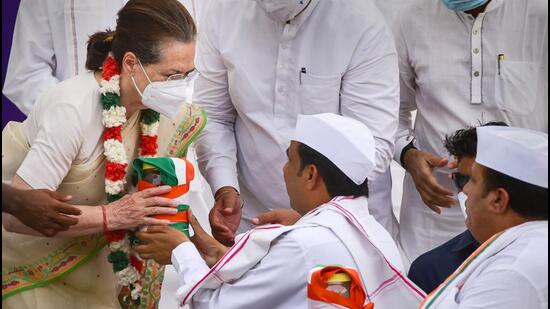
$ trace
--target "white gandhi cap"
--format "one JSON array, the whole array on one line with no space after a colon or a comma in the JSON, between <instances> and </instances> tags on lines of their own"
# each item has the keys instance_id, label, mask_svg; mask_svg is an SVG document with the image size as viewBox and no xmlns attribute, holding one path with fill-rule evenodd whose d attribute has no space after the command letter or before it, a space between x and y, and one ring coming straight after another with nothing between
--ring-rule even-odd
<instances>
[{"instance_id":1,"label":"white gandhi cap","mask_svg":"<svg viewBox=\"0 0 550 309\"><path fill-rule=\"evenodd\" d=\"M510 127L490 126L477 128L477 139L478 137L476 162L484 166L524 182L541 187L548 188L548 135L541 132L528 129Z\"/></svg>"},{"instance_id":2,"label":"white gandhi cap","mask_svg":"<svg viewBox=\"0 0 550 309\"><path fill-rule=\"evenodd\" d=\"M323 155L333 163L346 175L358 185L364 183L367 178L375 168L375 143L374 138L369 128L364 124L354 119L329 113L309 115L299 115L295 133L293 140L306 145L315 150Z\"/></svg>"}]
</instances>

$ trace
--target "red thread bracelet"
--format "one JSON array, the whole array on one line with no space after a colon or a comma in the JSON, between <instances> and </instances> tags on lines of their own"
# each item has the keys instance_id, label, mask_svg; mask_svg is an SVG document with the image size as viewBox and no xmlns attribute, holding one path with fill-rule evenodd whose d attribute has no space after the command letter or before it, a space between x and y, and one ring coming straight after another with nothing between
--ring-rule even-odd
<instances>
[{"instance_id":1,"label":"red thread bracelet","mask_svg":"<svg viewBox=\"0 0 550 309\"><path fill-rule=\"evenodd\" d=\"M103 224L103 229L104 233L105 233L109 232L107 227L106 210L105 205L102 205L101 208L102 208Z\"/></svg>"}]
</instances>

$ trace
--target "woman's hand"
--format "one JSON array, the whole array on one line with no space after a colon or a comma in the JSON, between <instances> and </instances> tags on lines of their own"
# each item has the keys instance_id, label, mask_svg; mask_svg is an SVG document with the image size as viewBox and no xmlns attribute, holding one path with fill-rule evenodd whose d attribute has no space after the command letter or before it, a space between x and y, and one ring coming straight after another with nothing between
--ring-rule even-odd
<instances>
[{"instance_id":1,"label":"woman's hand","mask_svg":"<svg viewBox=\"0 0 550 309\"><path fill-rule=\"evenodd\" d=\"M107 229L111 231L116 230L133 228L142 225L167 225L171 222L167 220L161 220L149 217L155 215L171 215L177 213L177 203L170 199L156 196L165 194L171 191L171 186L163 186L144 190L132 194L128 194L119 200L111 203L105 206L106 216L106 223Z\"/></svg>"}]
</instances>

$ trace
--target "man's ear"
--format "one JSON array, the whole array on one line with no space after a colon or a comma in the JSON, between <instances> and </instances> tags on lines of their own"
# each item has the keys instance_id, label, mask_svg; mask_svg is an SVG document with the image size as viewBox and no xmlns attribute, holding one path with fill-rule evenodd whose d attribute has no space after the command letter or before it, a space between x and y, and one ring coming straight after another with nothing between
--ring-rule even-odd
<instances>
[{"instance_id":1,"label":"man's ear","mask_svg":"<svg viewBox=\"0 0 550 309\"><path fill-rule=\"evenodd\" d=\"M505 189L501 188L497 188L497 189L493 191L488 194L489 202L489 209L492 213L497 214L503 214L510 209L510 198L508 193Z\"/></svg>"},{"instance_id":2,"label":"man's ear","mask_svg":"<svg viewBox=\"0 0 550 309\"><path fill-rule=\"evenodd\" d=\"M316 166L312 164L309 164L304 168L303 173L305 173L305 177L306 187L310 191L315 189L319 184L319 182L321 179Z\"/></svg>"},{"instance_id":3,"label":"man's ear","mask_svg":"<svg viewBox=\"0 0 550 309\"><path fill-rule=\"evenodd\" d=\"M122 65L121 72L129 74L131 76L133 76L135 72L135 68L138 63L138 59L136 55L132 52L126 52L122 60Z\"/></svg>"}]
</instances>

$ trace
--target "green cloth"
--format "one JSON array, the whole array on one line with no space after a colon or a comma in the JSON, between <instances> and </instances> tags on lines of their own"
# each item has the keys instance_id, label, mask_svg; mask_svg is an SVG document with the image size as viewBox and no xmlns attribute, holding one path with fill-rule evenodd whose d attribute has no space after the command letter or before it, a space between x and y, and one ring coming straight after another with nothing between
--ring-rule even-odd
<instances>
[{"instance_id":1,"label":"green cloth","mask_svg":"<svg viewBox=\"0 0 550 309\"><path fill-rule=\"evenodd\" d=\"M143 180L143 162L156 167L160 171L160 175L162 180L165 185L174 186L178 185L178 181L175 170L175 166L172 158L168 157L163 157L147 158L141 157L133 160L132 165L134 169L139 180Z\"/></svg>"}]
</instances>

